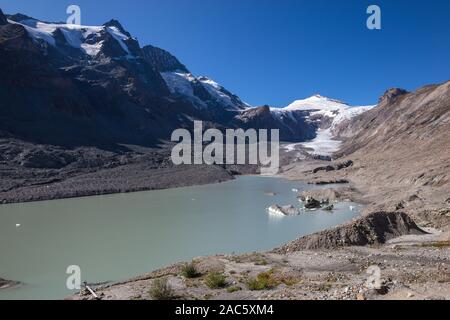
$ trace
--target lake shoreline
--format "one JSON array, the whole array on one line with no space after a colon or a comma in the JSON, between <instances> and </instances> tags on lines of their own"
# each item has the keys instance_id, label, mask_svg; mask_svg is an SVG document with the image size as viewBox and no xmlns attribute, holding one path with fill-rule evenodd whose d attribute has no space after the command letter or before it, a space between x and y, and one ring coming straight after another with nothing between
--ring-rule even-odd
<instances>
[{"instance_id":1,"label":"lake shoreline","mask_svg":"<svg viewBox=\"0 0 450 320\"><path fill-rule=\"evenodd\" d=\"M152 286L153 280L167 276L181 295L188 293L187 299L205 299L211 297L223 299L285 299L289 297L295 299L355 299L364 295L364 299L383 299L391 297L399 297L403 299L417 297L418 286L408 280L403 282L403 286L414 287L414 290L407 290L391 283L390 287L393 292L387 296L365 290L361 284L364 277L363 266L370 262L386 265L385 261L395 270L395 259L388 258L399 249L408 253L408 257L402 257L400 262L412 269L407 273L422 279L423 274L436 272L429 261L440 261L445 268L450 267L448 259L448 232L445 228L441 230L432 228L428 235L415 235L411 241L407 233L391 240L402 244L378 243L374 249L373 244L348 243L349 245L336 248L330 248L320 245L313 248L304 247L300 249L296 243L299 239L287 243L279 247L290 249L283 252L272 250L249 254L210 256L194 259L203 271L204 276L219 265L219 271L225 273L232 281L241 284L239 292L231 294L225 290L220 291L210 290L202 284L202 277L196 285L201 288L192 293L187 280L180 276L184 263L178 263L143 276L139 276L123 282L96 288L104 299L150 299L140 288ZM323 186L304 192L318 198L327 197L340 202L352 201L366 206L358 221L376 211L381 200L366 190L364 184L350 176L347 183L336 185L330 182L339 181L340 174L335 172L324 172L312 173L315 168L325 165L330 165L329 161L314 160L298 162L284 166L278 177ZM323 284L318 286L311 282L306 293L298 288L294 290L282 282L278 289L260 292L256 292L246 289L245 281L234 277L235 272L245 271L245 279L275 269L288 279L296 279L304 277L312 281L313 275L303 276L296 273L300 262L306 259L310 261L306 264L301 263L302 268L313 269L321 274ZM333 230L349 230L346 224L323 231L323 237L319 233L303 237L302 242L309 243L312 238L317 243L322 243ZM342 289L338 281L332 284L333 289L324 294L322 286L327 278L335 274L347 279L348 285ZM229 175L222 176L223 171L219 170L220 181L208 180L201 184L188 184L180 187L222 182L232 180L234 175L225 170ZM438 288L427 282L432 288L424 297L434 297L438 292L450 290L447 285ZM89 295L75 295L68 299L90 299ZM416 267L412 263L414 258L420 254L420 265ZM433 220L434 224L419 224L423 229L439 223ZM393 272L392 277L401 277L400 272ZM450 273L439 271L445 277ZM147 191L156 189L144 189L139 191ZM418 213L407 212L413 216ZM198 168L193 169L194 176ZM329 182L332 188L326 188ZM373 259L366 259L368 254ZM229 177L222 181L222 177ZM342 261L349 260L349 264ZM434 248L440 248L437 252Z\"/></svg>"},{"instance_id":2,"label":"lake shoreline","mask_svg":"<svg viewBox=\"0 0 450 320\"><path fill-rule=\"evenodd\" d=\"M183 262L120 283L98 288L98 292L104 300L141 299L152 299L149 291L157 279L165 278L174 290L174 298L189 299L213 299L236 300L258 299L339 300L374 300L397 299L405 300L428 299L450 299L450 230L447 217L441 214L443 208L438 197L427 197L420 207L404 205L401 197L406 191L404 186L400 192L394 192L388 203L380 191L386 184L368 187L370 181L361 179L353 166L343 170L323 171L315 169L334 164L328 161L314 160L291 163L285 166L279 176L289 180L297 180L312 184L319 182L338 181L345 178L350 183L323 189L313 195L317 197L325 196L342 201L348 200L365 204L365 208L359 218L352 222L291 241L275 250L239 255L221 255L197 258L188 263L194 263L200 274L198 279L188 279L182 276ZM368 269L372 264L382 269L383 288L375 290L366 287ZM204 282L209 272L219 272L227 278L227 287L218 290L208 288ZM262 275L272 278L276 286L255 291L247 284ZM83 293L67 299L92 299L89 295ZM422 192L427 195L436 191L432 187ZM344 234L347 240L344 244L339 241ZM392 226L388 225L392 220L401 219ZM432 209L436 214L423 214ZM363 238L357 233L365 229ZM378 237L384 232L379 229L387 230L385 236ZM342 160L334 165L340 168Z\"/></svg>"}]
</instances>

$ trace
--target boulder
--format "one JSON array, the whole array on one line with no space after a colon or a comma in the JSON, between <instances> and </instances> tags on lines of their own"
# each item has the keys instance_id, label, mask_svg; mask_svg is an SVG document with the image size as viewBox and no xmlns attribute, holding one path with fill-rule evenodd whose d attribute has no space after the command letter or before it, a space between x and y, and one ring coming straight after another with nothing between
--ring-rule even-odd
<instances>
[{"instance_id":1,"label":"boulder","mask_svg":"<svg viewBox=\"0 0 450 320\"><path fill-rule=\"evenodd\" d=\"M316 209L321 207L321 202L310 196L307 196L304 202L304 205L306 209Z\"/></svg>"}]
</instances>

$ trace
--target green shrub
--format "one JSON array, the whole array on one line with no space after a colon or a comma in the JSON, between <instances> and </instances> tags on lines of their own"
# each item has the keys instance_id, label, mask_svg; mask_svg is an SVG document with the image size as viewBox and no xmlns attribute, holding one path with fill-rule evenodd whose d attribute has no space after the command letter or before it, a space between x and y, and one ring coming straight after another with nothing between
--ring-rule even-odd
<instances>
[{"instance_id":1,"label":"green shrub","mask_svg":"<svg viewBox=\"0 0 450 320\"><path fill-rule=\"evenodd\" d=\"M238 292L236 291L241 291L242 289L241 287L237 286L232 286L228 288L227 287L227 292L229 293Z\"/></svg>"},{"instance_id":2,"label":"green shrub","mask_svg":"<svg viewBox=\"0 0 450 320\"><path fill-rule=\"evenodd\" d=\"M212 272L208 274L205 279L205 283L209 288L213 289L224 288L226 285L226 278L222 273L216 272Z\"/></svg>"},{"instance_id":3,"label":"green shrub","mask_svg":"<svg viewBox=\"0 0 450 320\"><path fill-rule=\"evenodd\" d=\"M189 279L198 277L199 275L200 277L200 273L198 272L194 263L189 263L185 265L184 265L182 269L181 274L182 276Z\"/></svg>"},{"instance_id":4,"label":"green shrub","mask_svg":"<svg viewBox=\"0 0 450 320\"><path fill-rule=\"evenodd\" d=\"M154 299L157 300L170 300L174 298L174 293L172 289L168 283L168 279L166 278L161 278L154 280L151 287L149 291L150 296Z\"/></svg>"},{"instance_id":5,"label":"green shrub","mask_svg":"<svg viewBox=\"0 0 450 320\"><path fill-rule=\"evenodd\" d=\"M273 278L273 271L271 270L272 271L265 272L258 274L256 278L250 279L247 282L248 289L253 291L264 290L272 289L278 285L278 281L277 280Z\"/></svg>"}]
</instances>

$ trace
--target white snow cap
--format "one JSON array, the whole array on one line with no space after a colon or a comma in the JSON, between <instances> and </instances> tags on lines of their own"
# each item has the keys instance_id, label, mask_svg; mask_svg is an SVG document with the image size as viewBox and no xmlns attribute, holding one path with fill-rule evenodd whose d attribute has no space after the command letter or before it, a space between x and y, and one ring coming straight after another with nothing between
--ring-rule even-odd
<instances>
[{"instance_id":1,"label":"white snow cap","mask_svg":"<svg viewBox=\"0 0 450 320\"><path fill-rule=\"evenodd\" d=\"M124 41L130 38L121 32L116 26L87 26L66 24L50 23L46 23L33 19L29 19L18 22L8 20L8 22L21 25L25 28L32 39L37 40L42 40L53 46L57 44L54 36L54 32L59 29L64 36L68 44L73 47L79 49L88 55L93 56L97 55L100 51L104 42L102 41L90 43L86 43L87 38L96 35L100 37L100 31L107 31L118 42L125 52L130 53L128 48Z\"/></svg>"},{"instance_id":2,"label":"white snow cap","mask_svg":"<svg viewBox=\"0 0 450 320\"><path fill-rule=\"evenodd\" d=\"M283 110L332 110L341 109L350 106L345 103L338 100L328 98L318 94L305 99L295 101L285 108Z\"/></svg>"},{"instance_id":3,"label":"white snow cap","mask_svg":"<svg viewBox=\"0 0 450 320\"><path fill-rule=\"evenodd\" d=\"M351 106L344 102L338 100L325 97L318 94L306 99L295 101L285 108L277 109L283 111L311 111L311 116L320 115L333 118L333 122L330 129L333 130L337 124L363 113L375 107L374 105L366 106Z\"/></svg>"}]
</instances>

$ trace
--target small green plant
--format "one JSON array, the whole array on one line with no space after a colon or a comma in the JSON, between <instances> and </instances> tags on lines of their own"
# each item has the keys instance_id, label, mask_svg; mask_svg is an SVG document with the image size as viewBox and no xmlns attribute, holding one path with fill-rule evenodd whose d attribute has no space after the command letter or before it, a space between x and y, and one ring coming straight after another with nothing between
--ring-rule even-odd
<instances>
[{"instance_id":1,"label":"small green plant","mask_svg":"<svg viewBox=\"0 0 450 320\"><path fill-rule=\"evenodd\" d=\"M227 292L229 293L238 292L236 291L241 291L242 289L241 287L237 286L232 286L228 288L227 287Z\"/></svg>"},{"instance_id":2,"label":"small green plant","mask_svg":"<svg viewBox=\"0 0 450 320\"><path fill-rule=\"evenodd\" d=\"M277 280L273 278L273 270L272 270L258 274L256 278L249 279L247 282L248 289L254 291L264 290L268 290L273 288L277 286L279 284Z\"/></svg>"},{"instance_id":3,"label":"small green plant","mask_svg":"<svg viewBox=\"0 0 450 320\"><path fill-rule=\"evenodd\" d=\"M205 283L209 288L214 289L224 288L226 285L226 278L222 273L216 272L212 272L208 274L205 279Z\"/></svg>"},{"instance_id":4,"label":"small green plant","mask_svg":"<svg viewBox=\"0 0 450 320\"><path fill-rule=\"evenodd\" d=\"M189 264L185 264L182 268L181 275L186 278L190 279L195 278L196 278L201 275L200 274L197 269L194 263L187 263Z\"/></svg>"},{"instance_id":5,"label":"small green plant","mask_svg":"<svg viewBox=\"0 0 450 320\"><path fill-rule=\"evenodd\" d=\"M151 287L149 291L150 296L154 299L157 300L170 300L174 298L174 294L173 290L170 286L167 278L160 278L155 280L154 280Z\"/></svg>"}]
</instances>

